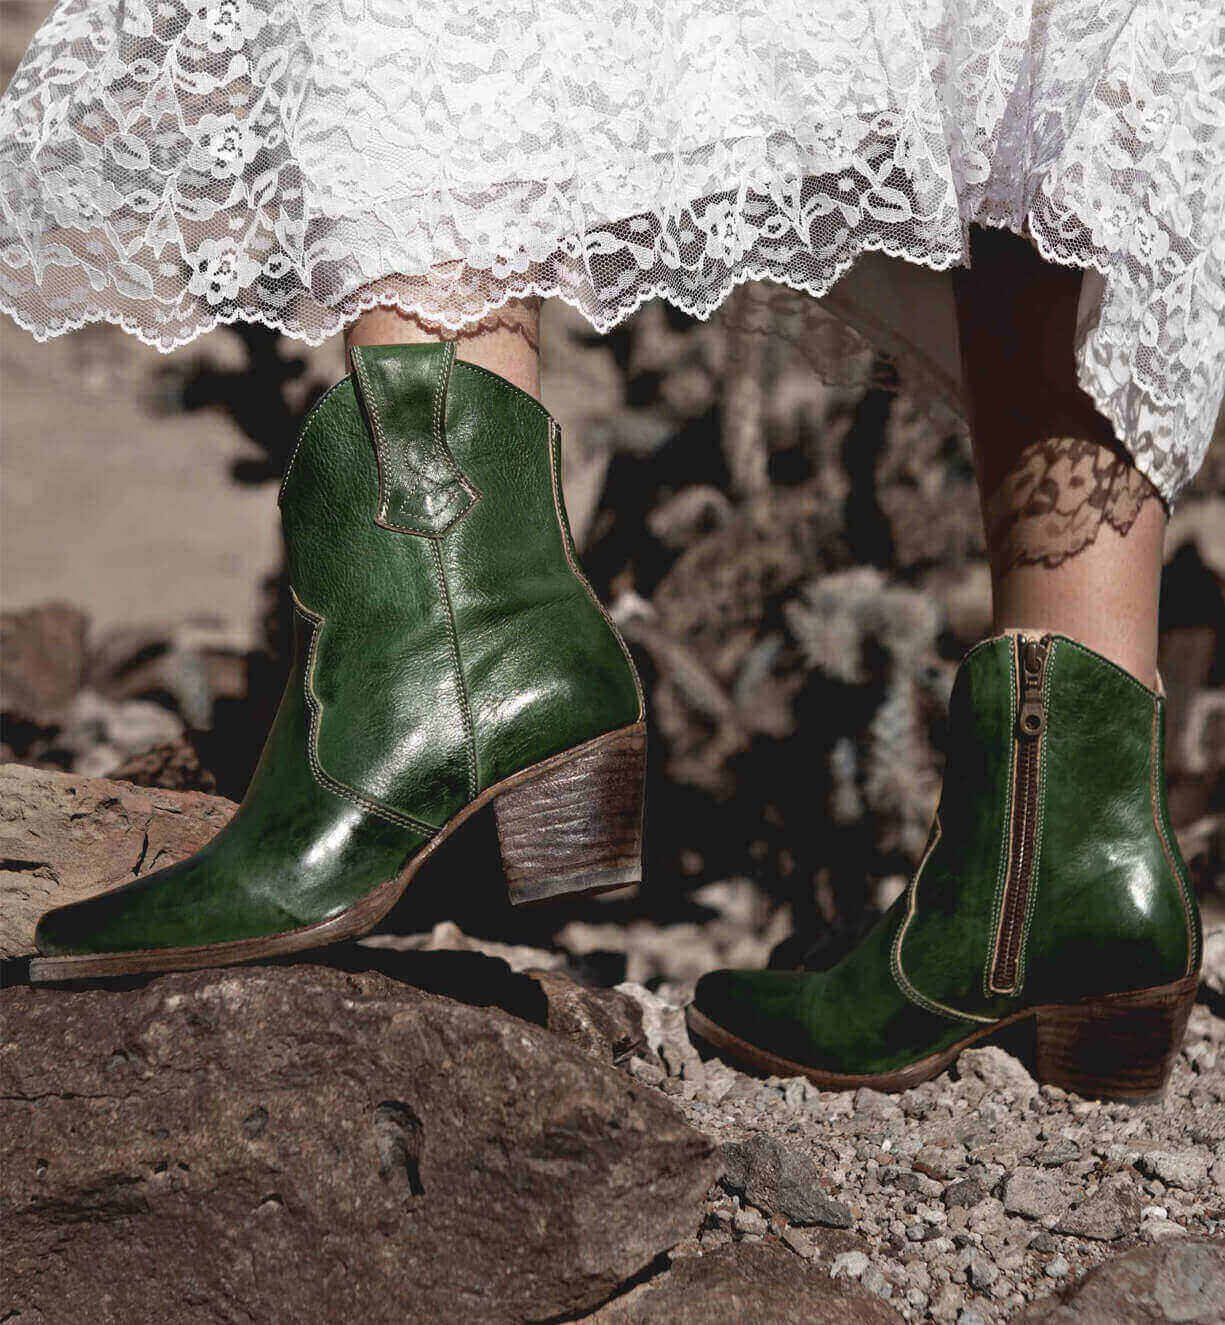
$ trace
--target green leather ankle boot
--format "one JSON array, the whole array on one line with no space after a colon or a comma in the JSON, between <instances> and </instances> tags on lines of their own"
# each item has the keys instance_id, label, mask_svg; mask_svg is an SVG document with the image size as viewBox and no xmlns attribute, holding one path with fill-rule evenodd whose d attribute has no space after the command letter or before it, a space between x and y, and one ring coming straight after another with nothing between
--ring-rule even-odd
<instances>
[{"instance_id":1,"label":"green leather ankle boot","mask_svg":"<svg viewBox=\"0 0 1225 1325\"><path fill-rule=\"evenodd\" d=\"M297 621L295 657L287 688L248 793L230 824L196 856L102 895L46 914L39 925L32 979L45 980L212 966L302 950L365 933L389 910L432 850L478 808L492 799L512 901L524 902L615 887L640 878L642 792L645 746L641 690L630 656L578 567L561 498L558 427L535 400L489 372L455 359L452 345L354 348L351 373L320 399L305 421L279 496Z\"/></svg>"},{"instance_id":2,"label":"green leather ankle boot","mask_svg":"<svg viewBox=\"0 0 1225 1325\"><path fill-rule=\"evenodd\" d=\"M1031 639L1004 636L986 641L965 657L951 697L949 750L942 794L926 851L908 888L857 948L825 972L714 972L700 981L690 1013L690 1027L724 1057L779 1075L803 1074L822 1088L902 1090L940 1073L960 1051L1012 1022L1033 1019L1037 1079L1087 1094L1134 1098L1161 1092L1170 1071L1195 994L1200 948L1198 908L1168 819L1163 766L1163 698L1105 659L1062 635Z\"/></svg>"}]
</instances>

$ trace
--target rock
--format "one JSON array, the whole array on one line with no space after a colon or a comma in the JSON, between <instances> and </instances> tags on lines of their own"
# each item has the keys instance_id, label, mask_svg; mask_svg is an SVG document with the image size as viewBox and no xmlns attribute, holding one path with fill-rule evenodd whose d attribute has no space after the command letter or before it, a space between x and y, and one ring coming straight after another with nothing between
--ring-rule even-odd
<instances>
[{"instance_id":1,"label":"rock","mask_svg":"<svg viewBox=\"0 0 1225 1325\"><path fill-rule=\"evenodd\" d=\"M1206 929L1203 937L1201 978L1205 986L1219 997L1225 996L1225 925L1219 925Z\"/></svg>"},{"instance_id":2,"label":"rock","mask_svg":"<svg viewBox=\"0 0 1225 1325\"><path fill-rule=\"evenodd\" d=\"M62 603L49 603L21 611L0 613L0 705L6 715L41 727L59 723L84 681L88 618L78 610Z\"/></svg>"},{"instance_id":3,"label":"rock","mask_svg":"<svg viewBox=\"0 0 1225 1325\"><path fill-rule=\"evenodd\" d=\"M998 1267L991 1259L977 1254L971 1259L967 1268L967 1278L972 1287L981 1291L989 1289L999 1277L1000 1272Z\"/></svg>"},{"instance_id":4,"label":"rock","mask_svg":"<svg viewBox=\"0 0 1225 1325\"><path fill-rule=\"evenodd\" d=\"M641 1009L643 1032L648 1046L663 1062L670 1076L682 1076L699 1081L703 1074L702 1061L689 1036L684 1008L671 1003L634 982L626 982L617 986L617 991L632 999Z\"/></svg>"},{"instance_id":5,"label":"rock","mask_svg":"<svg viewBox=\"0 0 1225 1325\"><path fill-rule=\"evenodd\" d=\"M1141 1200L1131 1180L1124 1173L1103 1182L1096 1192L1064 1216L1055 1226L1057 1232L1074 1236L1105 1241L1117 1239L1135 1231L1140 1220Z\"/></svg>"},{"instance_id":6,"label":"rock","mask_svg":"<svg viewBox=\"0 0 1225 1325\"><path fill-rule=\"evenodd\" d=\"M854 1101L855 1112L862 1117L887 1121L900 1119L903 1115L903 1111L895 1099L891 1096L864 1086L855 1092Z\"/></svg>"},{"instance_id":7,"label":"rock","mask_svg":"<svg viewBox=\"0 0 1225 1325\"><path fill-rule=\"evenodd\" d=\"M809 1230L796 1228L788 1225L779 1230L779 1236L782 1242L786 1245L796 1254L806 1259L816 1259L818 1250L813 1241Z\"/></svg>"},{"instance_id":8,"label":"rock","mask_svg":"<svg viewBox=\"0 0 1225 1325\"><path fill-rule=\"evenodd\" d=\"M867 1251L870 1245L858 1234L842 1229L815 1225L801 1228L785 1226L779 1236L790 1243L794 1240L803 1249L799 1254L831 1265L837 1257L849 1251Z\"/></svg>"},{"instance_id":9,"label":"rock","mask_svg":"<svg viewBox=\"0 0 1225 1325\"><path fill-rule=\"evenodd\" d=\"M987 1091L1021 1102L1027 1102L1037 1095L1039 1087L1022 1063L1010 1054L995 1045L982 1048L965 1050L958 1058L955 1066L959 1078L980 1081Z\"/></svg>"},{"instance_id":10,"label":"rock","mask_svg":"<svg viewBox=\"0 0 1225 1325\"><path fill-rule=\"evenodd\" d=\"M998 1229L1006 1223L1003 1203L994 1197L986 1197L967 1210L967 1222L969 1227L980 1232Z\"/></svg>"},{"instance_id":11,"label":"rock","mask_svg":"<svg viewBox=\"0 0 1225 1325\"><path fill-rule=\"evenodd\" d=\"M1192 1191L1201 1186L1207 1179L1210 1162L1209 1156L1193 1151L1175 1151L1149 1150L1141 1155L1138 1165L1141 1172L1148 1176L1157 1178L1166 1185Z\"/></svg>"},{"instance_id":12,"label":"rock","mask_svg":"<svg viewBox=\"0 0 1225 1325\"><path fill-rule=\"evenodd\" d=\"M942 1195L945 1205L950 1209L958 1207L973 1207L989 1195L987 1188L979 1178L968 1177L951 1183L945 1189Z\"/></svg>"},{"instance_id":13,"label":"rock","mask_svg":"<svg viewBox=\"0 0 1225 1325\"><path fill-rule=\"evenodd\" d=\"M892 1287L885 1275L876 1265L870 1263L861 1277L860 1281L863 1287L878 1297L886 1299L892 1296Z\"/></svg>"},{"instance_id":14,"label":"rock","mask_svg":"<svg viewBox=\"0 0 1225 1325\"><path fill-rule=\"evenodd\" d=\"M829 1272L831 1278L836 1278L841 1275L857 1279L861 1277L868 1268L869 1260L865 1253L857 1251L853 1251L839 1254L834 1260Z\"/></svg>"},{"instance_id":15,"label":"rock","mask_svg":"<svg viewBox=\"0 0 1225 1325\"><path fill-rule=\"evenodd\" d=\"M1046 1172L1027 1166L1020 1166L1010 1175L1004 1186L1003 1207L1006 1212L1038 1220L1056 1220L1062 1216L1068 1205L1068 1199L1058 1179Z\"/></svg>"},{"instance_id":16,"label":"rock","mask_svg":"<svg viewBox=\"0 0 1225 1325\"><path fill-rule=\"evenodd\" d=\"M128 1322L148 1318L202 1325L242 1318L272 1322L316 1320L515 1322L588 1312L698 1226L706 1192L718 1173L711 1146L665 1100L551 1033L497 1010L475 1008L423 993L382 976L301 965L165 976L124 993L11 988L0 994L0 1216L6 1221L6 1310L52 1321Z\"/></svg>"},{"instance_id":17,"label":"rock","mask_svg":"<svg viewBox=\"0 0 1225 1325\"><path fill-rule=\"evenodd\" d=\"M631 1056L624 1066L635 1078L653 1087L662 1088L668 1079L667 1074L662 1065L636 1056Z\"/></svg>"},{"instance_id":18,"label":"rock","mask_svg":"<svg viewBox=\"0 0 1225 1325\"><path fill-rule=\"evenodd\" d=\"M925 1145L914 1156L913 1165L917 1171L940 1181L950 1181L963 1166L965 1162L965 1154L960 1148Z\"/></svg>"},{"instance_id":19,"label":"rock","mask_svg":"<svg viewBox=\"0 0 1225 1325\"><path fill-rule=\"evenodd\" d=\"M76 901L188 856L213 837L237 809L229 800L200 793L137 788L130 784L9 764L0 766L0 882L0 957L31 956L36 922L46 909Z\"/></svg>"},{"instance_id":20,"label":"rock","mask_svg":"<svg viewBox=\"0 0 1225 1325\"><path fill-rule=\"evenodd\" d=\"M825 1192L815 1165L803 1154L771 1137L759 1134L744 1142L726 1144L723 1149L724 1174L721 1181L725 1189L769 1213L778 1213L799 1226L820 1225L849 1229L855 1219L848 1206L832 1198Z\"/></svg>"},{"instance_id":21,"label":"rock","mask_svg":"<svg viewBox=\"0 0 1225 1325\"><path fill-rule=\"evenodd\" d=\"M954 1322L964 1305L964 1294L955 1284L945 1283L936 1294L931 1303L930 1312L933 1319L938 1322Z\"/></svg>"},{"instance_id":22,"label":"rock","mask_svg":"<svg viewBox=\"0 0 1225 1325\"><path fill-rule=\"evenodd\" d=\"M108 699L123 700L158 695L165 697L192 727L203 730L212 727L215 701L247 699L252 683L245 632L219 621L198 618L155 626L116 626L104 632L91 646L87 683Z\"/></svg>"},{"instance_id":23,"label":"rock","mask_svg":"<svg viewBox=\"0 0 1225 1325\"><path fill-rule=\"evenodd\" d=\"M502 961L514 973L530 972L534 975L547 972L565 972L570 964L565 953L519 944L509 944L483 937L475 937L465 934L456 923L450 920L437 922L430 931L412 934L375 934L361 941L363 946L402 952L459 952L476 953Z\"/></svg>"},{"instance_id":24,"label":"rock","mask_svg":"<svg viewBox=\"0 0 1225 1325\"><path fill-rule=\"evenodd\" d=\"M543 989L547 1000L547 1028L569 1039L586 1052L614 1063L620 1063L632 1054L646 1050L640 1004L617 990L589 989L562 975L550 973L533 973L533 977Z\"/></svg>"},{"instance_id":25,"label":"rock","mask_svg":"<svg viewBox=\"0 0 1225 1325\"><path fill-rule=\"evenodd\" d=\"M702 1063L701 1090L703 1099L709 1102L718 1102L738 1088L743 1088L743 1078L735 1070L719 1060L711 1058Z\"/></svg>"},{"instance_id":26,"label":"rock","mask_svg":"<svg viewBox=\"0 0 1225 1325\"><path fill-rule=\"evenodd\" d=\"M125 781L141 786L178 790L191 790L215 794L217 787L215 776L201 765L196 749L185 736L175 741L161 744L126 759L105 774L109 779Z\"/></svg>"},{"instance_id":27,"label":"rock","mask_svg":"<svg viewBox=\"0 0 1225 1325\"><path fill-rule=\"evenodd\" d=\"M1058 1139L1041 1148L1034 1156L1034 1163L1040 1167L1060 1167L1077 1159L1080 1155L1080 1150L1074 1141Z\"/></svg>"},{"instance_id":28,"label":"rock","mask_svg":"<svg viewBox=\"0 0 1225 1325\"><path fill-rule=\"evenodd\" d=\"M872 1325L899 1325L901 1318L888 1304L841 1279L833 1283L824 1271L794 1255L773 1241L728 1245L715 1251L674 1262L668 1272L643 1284L584 1318L581 1325L755 1325Z\"/></svg>"},{"instance_id":29,"label":"rock","mask_svg":"<svg viewBox=\"0 0 1225 1325\"><path fill-rule=\"evenodd\" d=\"M106 777L128 759L160 745L177 743L184 734L184 721L159 703L139 699L113 700L85 688L74 697L56 736L55 745L71 756L70 768L80 776Z\"/></svg>"},{"instance_id":30,"label":"rock","mask_svg":"<svg viewBox=\"0 0 1225 1325\"><path fill-rule=\"evenodd\" d=\"M1037 1301L1018 1317L1014 1325L1163 1325L1179 1321L1180 1325L1218 1325L1225 1317L1225 1244L1181 1238L1160 1245L1140 1248L1091 1270L1080 1283L1058 1295Z\"/></svg>"},{"instance_id":31,"label":"rock","mask_svg":"<svg viewBox=\"0 0 1225 1325\"><path fill-rule=\"evenodd\" d=\"M883 1186L896 1188L911 1194L921 1193L924 1189L924 1177L919 1173L911 1170L894 1168L887 1168L880 1173L879 1180Z\"/></svg>"},{"instance_id":32,"label":"rock","mask_svg":"<svg viewBox=\"0 0 1225 1325\"><path fill-rule=\"evenodd\" d=\"M1045 1265L1044 1272L1050 1278L1063 1278L1067 1276L1070 1269L1070 1265L1066 1258L1061 1255L1057 1255Z\"/></svg>"}]
</instances>

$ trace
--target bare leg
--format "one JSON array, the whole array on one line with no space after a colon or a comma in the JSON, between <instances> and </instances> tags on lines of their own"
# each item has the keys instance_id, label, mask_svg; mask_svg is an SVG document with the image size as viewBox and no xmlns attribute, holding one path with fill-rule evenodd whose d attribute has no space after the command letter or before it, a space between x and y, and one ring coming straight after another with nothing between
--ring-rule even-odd
<instances>
[{"instance_id":1,"label":"bare leg","mask_svg":"<svg viewBox=\"0 0 1225 1325\"><path fill-rule=\"evenodd\" d=\"M346 331L346 347L385 344L415 344L454 339L457 357L492 371L538 399L540 395L539 366L539 300L509 302L480 322L457 332L419 320L394 308L376 308L362 315Z\"/></svg>"},{"instance_id":2,"label":"bare leg","mask_svg":"<svg viewBox=\"0 0 1225 1325\"><path fill-rule=\"evenodd\" d=\"M1132 466L1106 422L1076 382L1073 346L1081 272L1045 263L1027 242L1007 232L972 230L972 268L953 270L963 363L970 404L975 460L991 568L995 630L1054 631L1074 637L1152 686L1156 669L1158 597L1166 514L1156 490Z\"/></svg>"}]
</instances>

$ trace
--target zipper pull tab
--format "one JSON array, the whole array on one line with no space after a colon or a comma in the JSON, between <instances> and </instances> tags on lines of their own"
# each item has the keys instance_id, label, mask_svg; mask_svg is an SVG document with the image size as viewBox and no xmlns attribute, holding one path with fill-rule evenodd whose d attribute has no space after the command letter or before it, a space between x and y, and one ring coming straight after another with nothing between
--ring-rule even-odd
<instances>
[{"instance_id":1,"label":"zipper pull tab","mask_svg":"<svg viewBox=\"0 0 1225 1325\"><path fill-rule=\"evenodd\" d=\"M1049 636L1039 640L1022 639L1021 645L1022 697L1018 713L1017 724L1019 735L1031 739L1040 736L1046 724L1046 714L1042 687L1043 677L1047 656Z\"/></svg>"}]
</instances>

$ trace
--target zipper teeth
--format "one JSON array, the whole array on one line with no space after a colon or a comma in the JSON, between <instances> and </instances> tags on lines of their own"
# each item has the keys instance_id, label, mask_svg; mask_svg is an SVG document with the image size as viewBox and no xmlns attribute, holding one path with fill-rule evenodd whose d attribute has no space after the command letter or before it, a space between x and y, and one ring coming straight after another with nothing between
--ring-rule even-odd
<instances>
[{"instance_id":1,"label":"zipper teeth","mask_svg":"<svg viewBox=\"0 0 1225 1325\"><path fill-rule=\"evenodd\" d=\"M1014 735L1015 758L1017 763L1016 787L1010 825L1009 859L1001 908L1000 923L989 987L995 993L1014 993L1019 973L1020 952L1031 884L1036 841L1041 729L1029 737ZM1021 714L1029 702L1024 657L1029 641L1023 640L1018 644L1017 663L1020 676ZM1041 686L1045 670L1047 641L1043 640L1036 683Z\"/></svg>"},{"instance_id":2,"label":"zipper teeth","mask_svg":"<svg viewBox=\"0 0 1225 1325\"><path fill-rule=\"evenodd\" d=\"M1036 823L1037 741L1026 742L1019 754L1023 762L1018 779L1018 806L1014 806L1012 850L1008 877L1005 887L1002 924L995 970L991 982L993 988L1000 992L1011 991L1015 985L1018 972L1021 936L1028 898Z\"/></svg>"}]
</instances>

